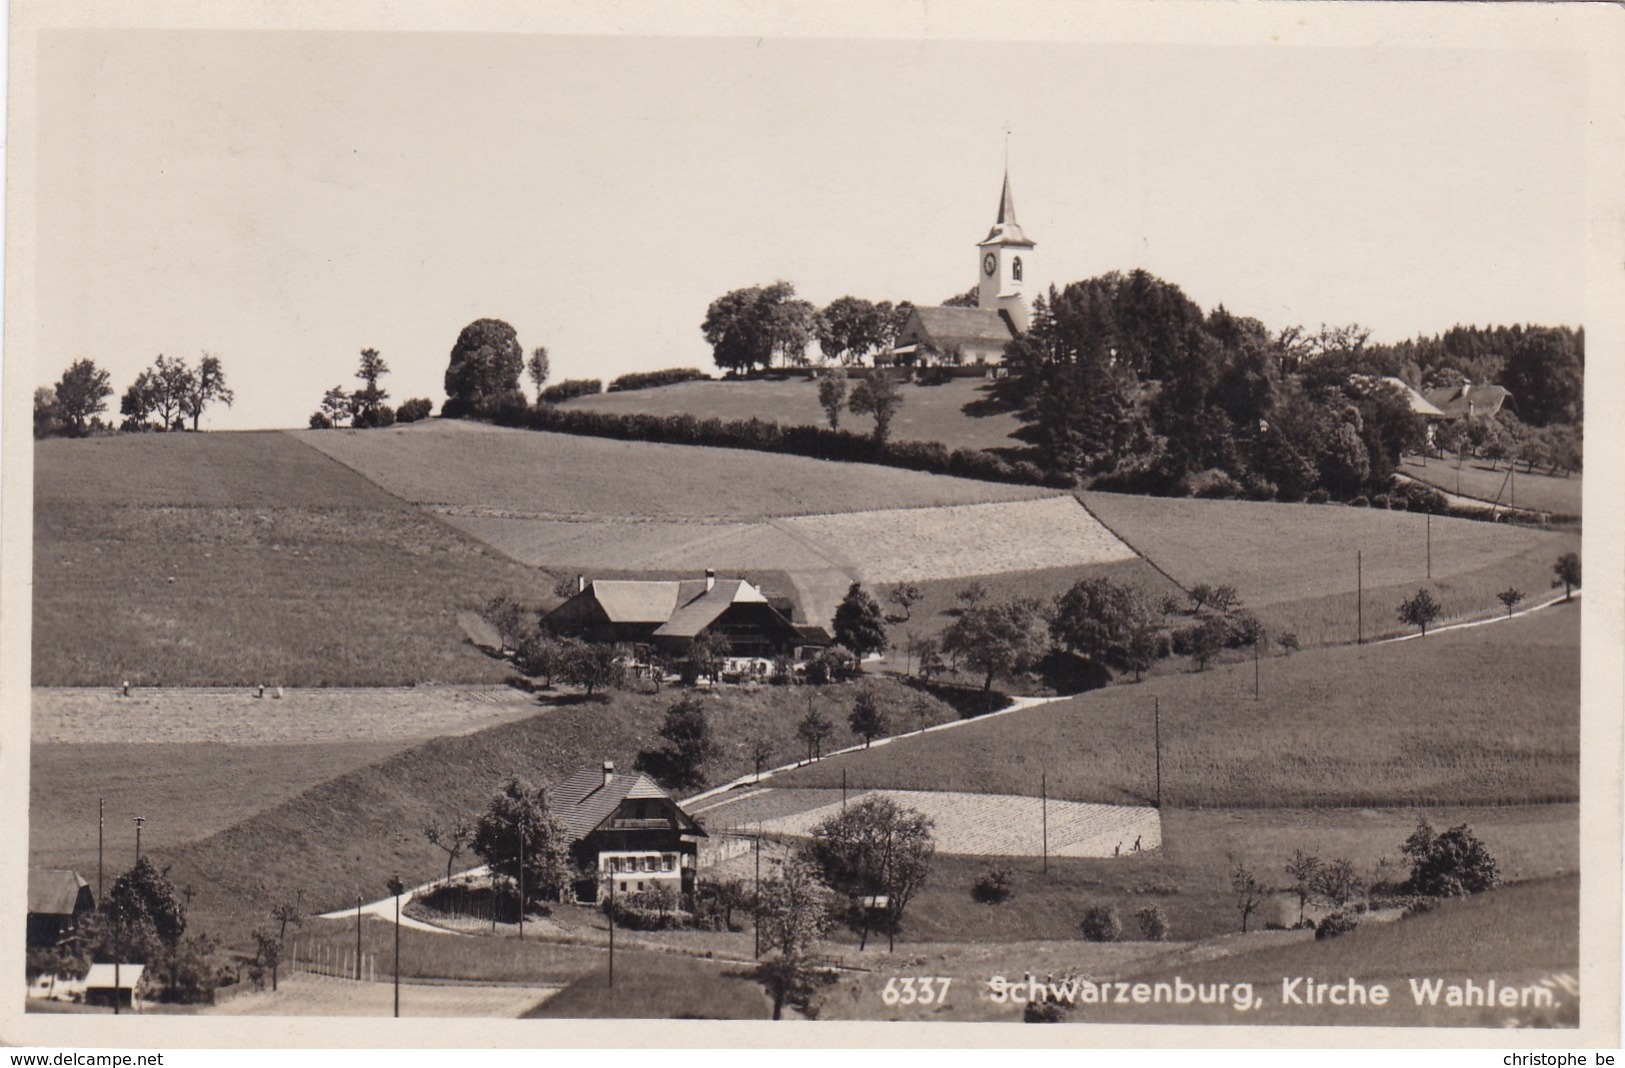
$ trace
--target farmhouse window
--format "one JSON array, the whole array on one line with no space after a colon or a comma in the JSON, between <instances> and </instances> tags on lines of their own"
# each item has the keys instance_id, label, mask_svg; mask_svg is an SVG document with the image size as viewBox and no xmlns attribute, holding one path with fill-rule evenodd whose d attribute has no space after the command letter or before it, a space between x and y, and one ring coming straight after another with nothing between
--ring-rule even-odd
<instances>
[{"instance_id":1,"label":"farmhouse window","mask_svg":"<svg viewBox=\"0 0 1625 1068\"><path fill-rule=\"evenodd\" d=\"M651 872L655 871L655 858L652 856L646 856L642 858L642 870L645 872Z\"/></svg>"},{"instance_id":2,"label":"farmhouse window","mask_svg":"<svg viewBox=\"0 0 1625 1068\"><path fill-rule=\"evenodd\" d=\"M663 854L661 858L661 870L664 872L671 872L674 868L674 855L670 854Z\"/></svg>"}]
</instances>

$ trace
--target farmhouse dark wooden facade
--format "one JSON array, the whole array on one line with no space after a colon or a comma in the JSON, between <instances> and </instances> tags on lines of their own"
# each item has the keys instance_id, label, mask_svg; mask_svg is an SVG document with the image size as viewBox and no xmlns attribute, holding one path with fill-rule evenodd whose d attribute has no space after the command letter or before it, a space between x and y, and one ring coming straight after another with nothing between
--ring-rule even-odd
<instances>
[{"instance_id":1,"label":"farmhouse dark wooden facade","mask_svg":"<svg viewBox=\"0 0 1625 1068\"><path fill-rule=\"evenodd\" d=\"M601 769L584 769L548 792L550 805L570 835L572 853L579 867L598 876L590 892L606 893L612 880L616 894L642 892L664 886L686 897L695 889L699 838L706 837L706 831L651 779L642 773L616 774L613 763L605 761Z\"/></svg>"},{"instance_id":2,"label":"farmhouse dark wooden facade","mask_svg":"<svg viewBox=\"0 0 1625 1068\"><path fill-rule=\"evenodd\" d=\"M95 910L94 895L87 882L76 871L57 869L31 869L28 876L27 895L27 926L26 945L31 948L47 948L58 944L72 935L84 916Z\"/></svg>"}]
</instances>

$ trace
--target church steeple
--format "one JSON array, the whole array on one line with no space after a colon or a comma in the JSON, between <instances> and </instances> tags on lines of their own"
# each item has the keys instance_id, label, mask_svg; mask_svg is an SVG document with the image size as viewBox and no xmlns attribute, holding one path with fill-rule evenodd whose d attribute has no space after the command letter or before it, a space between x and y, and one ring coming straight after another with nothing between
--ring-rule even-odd
<instances>
[{"instance_id":1,"label":"church steeple","mask_svg":"<svg viewBox=\"0 0 1625 1068\"><path fill-rule=\"evenodd\" d=\"M1007 163L996 220L985 239L978 243L978 307L1006 312L1019 332L1028 328L1028 310L1024 289L1035 241L1028 237L1017 220Z\"/></svg>"},{"instance_id":2,"label":"church steeple","mask_svg":"<svg viewBox=\"0 0 1625 1068\"><path fill-rule=\"evenodd\" d=\"M997 243L1034 248L1036 243L1026 237L1017 220L1008 170L1006 169L996 221L988 235L981 244Z\"/></svg>"}]
</instances>

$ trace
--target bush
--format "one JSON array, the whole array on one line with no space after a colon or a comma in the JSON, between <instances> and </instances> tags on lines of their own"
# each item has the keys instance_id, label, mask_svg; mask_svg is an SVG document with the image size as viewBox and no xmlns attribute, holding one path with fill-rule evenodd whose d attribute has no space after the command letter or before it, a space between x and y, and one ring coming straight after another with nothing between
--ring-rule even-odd
<instances>
[{"instance_id":1,"label":"bush","mask_svg":"<svg viewBox=\"0 0 1625 1068\"><path fill-rule=\"evenodd\" d=\"M1120 939L1122 927L1117 911L1113 906L1095 905L1086 909L1080 926L1084 939L1094 942L1114 942Z\"/></svg>"},{"instance_id":2,"label":"bush","mask_svg":"<svg viewBox=\"0 0 1625 1068\"><path fill-rule=\"evenodd\" d=\"M1413 833L1402 846L1402 851L1411 861L1412 869L1405 886L1406 892L1427 897L1456 897L1480 892L1494 887L1499 881L1498 864L1483 843L1463 823L1436 836L1426 820L1421 820Z\"/></svg>"},{"instance_id":3,"label":"bush","mask_svg":"<svg viewBox=\"0 0 1625 1068\"><path fill-rule=\"evenodd\" d=\"M613 899L606 893L600 907L606 916L612 916L616 925L626 929L642 931L657 931L685 929L693 926L694 920L692 913L675 907L675 892L658 890L615 895Z\"/></svg>"},{"instance_id":4,"label":"bush","mask_svg":"<svg viewBox=\"0 0 1625 1068\"><path fill-rule=\"evenodd\" d=\"M542 390L539 397L540 403L557 404L577 397L597 394L603 392L603 381L596 379L572 379L559 382Z\"/></svg>"},{"instance_id":5,"label":"bush","mask_svg":"<svg viewBox=\"0 0 1625 1068\"><path fill-rule=\"evenodd\" d=\"M1330 500L1330 494L1325 488L1316 488L1309 493L1306 498L1307 502L1311 504L1327 504Z\"/></svg>"},{"instance_id":6,"label":"bush","mask_svg":"<svg viewBox=\"0 0 1625 1068\"><path fill-rule=\"evenodd\" d=\"M312 429L329 429L333 428L333 423L330 417L321 411L317 411L312 413L309 419L309 427Z\"/></svg>"},{"instance_id":7,"label":"bush","mask_svg":"<svg viewBox=\"0 0 1625 1068\"><path fill-rule=\"evenodd\" d=\"M1414 916L1423 914L1433 911L1437 904L1437 900L1430 897L1421 896L1413 899L1405 906L1402 917L1408 919Z\"/></svg>"},{"instance_id":8,"label":"bush","mask_svg":"<svg viewBox=\"0 0 1625 1068\"><path fill-rule=\"evenodd\" d=\"M1244 496L1242 486L1228 474L1222 471L1213 470L1201 473L1190 480L1190 489L1193 496L1204 499L1230 499Z\"/></svg>"},{"instance_id":9,"label":"bush","mask_svg":"<svg viewBox=\"0 0 1625 1068\"><path fill-rule=\"evenodd\" d=\"M1352 507L1368 507L1370 503L1369 499L1363 495L1357 495L1348 502Z\"/></svg>"},{"instance_id":10,"label":"bush","mask_svg":"<svg viewBox=\"0 0 1625 1068\"><path fill-rule=\"evenodd\" d=\"M608 387L608 392L623 392L669 385L683 382L708 379L708 375L698 369L682 368L624 374L614 379Z\"/></svg>"},{"instance_id":11,"label":"bush","mask_svg":"<svg viewBox=\"0 0 1625 1068\"><path fill-rule=\"evenodd\" d=\"M1356 929L1358 925L1358 920L1355 916L1345 912L1338 911L1329 914L1321 919L1315 928L1315 937L1318 942L1343 935Z\"/></svg>"},{"instance_id":12,"label":"bush","mask_svg":"<svg viewBox=\"0 0 1625 1068\"><path fill-rule=\"evenodd\" d=\"M1024 1023L1059 1023L1064 1022L1064 1014L1059 1004L1047 1001L1030 1001L1026 1003L1022 1018Z\"/></svg>"},{"instance_id":13,"label":"bush","mask_svg":"<svg viewBox=\"0 0 1625 1068\"><path fill-rule=\"evenodd\" d=\"M432 401L427 398L413 398L402 403L396 412L396 420L401 423L410 423L427 419L431 415L433 407Z\"/></svg>"},{"instance_id":14,"label":"bush","mask_svg":"<svg viewBox=\"0 0 1625 1068\"><path fill-rule=\"evenodd\" d=\"M1144 940L1158 942L1167 940L1170 928L1168 919L1161 907L1153 904L1145 906L1136 911L1135 918L1139 926Z\"/></svg>"},{"instance_id":15,"label":"bush","mask_svg":"<svg viewBox=\"0 0 1625 1068\"><path fill-rule=\"evenodd\" d=\"M972 889L972 896L976 901L986 904L1000 904L1010 899L1013 895L1013 873L1007 864L995 863L988 867L976 881Z\"/></svg>"},{"instance_id":16,"label":"bush","mask_svg":"<svg viewBox=\"0 0 1625 1068\"><path fill-rule=\"evenodd\" d=\"M1385 494L1376 494L1371 499L1371 506L1380 509L1387 509L1391 507L1391 503L1389 495Z\"/></svg>"}]
</instances>

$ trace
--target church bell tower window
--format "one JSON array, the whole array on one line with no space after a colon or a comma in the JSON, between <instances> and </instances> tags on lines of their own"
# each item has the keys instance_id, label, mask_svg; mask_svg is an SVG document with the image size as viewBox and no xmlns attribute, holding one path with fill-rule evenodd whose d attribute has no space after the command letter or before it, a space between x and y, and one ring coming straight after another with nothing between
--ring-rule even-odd
<instances>
[{"instance_id":1,"label":"church bell tower window","mask_svg":"<svg viewBox=\"0 0 1625 1068\"><path fill-rule=\"evenodd\" d=\"M1023 268L1022 261L1020 256L1013 257L1011 266L1012 272L1012 279L1017 282L1023 281Z\"/></svg>"}]
</instances>

